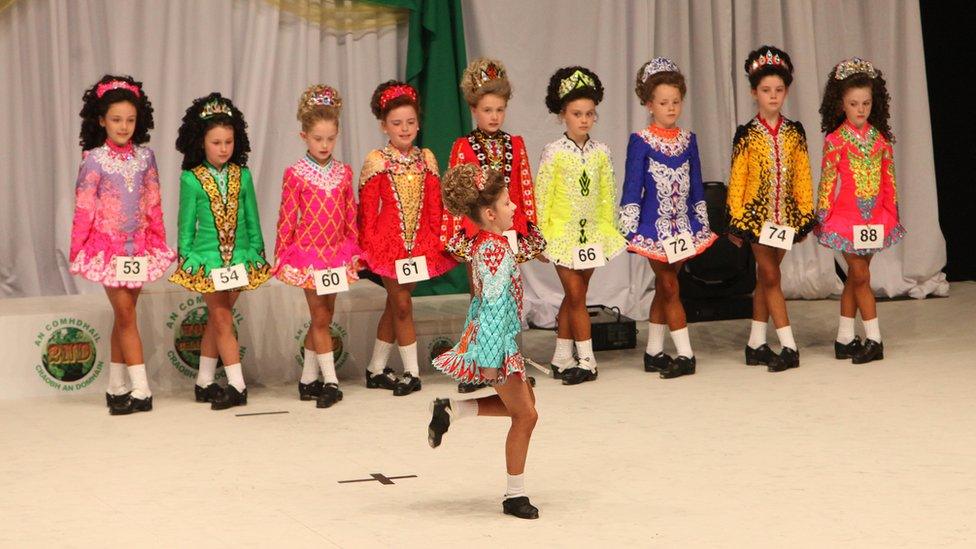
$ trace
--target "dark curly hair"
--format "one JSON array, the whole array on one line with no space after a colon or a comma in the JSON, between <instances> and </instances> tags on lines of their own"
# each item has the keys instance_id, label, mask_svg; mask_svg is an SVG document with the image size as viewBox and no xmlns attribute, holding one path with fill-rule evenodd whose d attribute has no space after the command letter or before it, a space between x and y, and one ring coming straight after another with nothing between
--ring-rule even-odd
<instances>
[{"instance_id":1,"label":"dark curly hair","mask_svg":"<svg viewBox=\"0 0 976 549\"><path fill-rule=\"evenodd\" d=\"M560 114L568 103L581 98L591 99L597 105L603 100L604 88L598 76L587 68L579 66L559 68L550 78L545 99L546 106L551 113ZM578 71L593 81L594 85L590 85L577 82L571 90L563 96L559 95L561 82L573 75Z\"/></svg>"},{"instance_id":2,"label":"dark curly hair","mask_svg":"<svg viewBox=\"0 0 976 549\"><path fill-rule=\"evenodd\" d=\"M383 106L380 105L380 98L383 92L389 88L395 86L408 86L413 87L406 83L396 80L390 80L380 84L374 91L370 103L371 111L378 120L384 121L389 112L401 106L408 105L413 106L419 119L421 112L419 101L419 92L417 92L418 100L415 100L406 95L399 96L389 101Z\"/></svg>"},{"instance_id":3,"label":"dark curly hair","mask_svg":"<svg viewBox=\"0 0 976 549\"><path fill-rule=\"evenodd\" d=\"M770 45L763 45L749 53L744 63L744 69L747 75L752 89L756 89L763 78L767 76L774 75L779 76L783 81L788 89L792 83L794 67L790 57L785 51ZM775 56L779 56L780 60L786 64L787 68L777 65L762 64L754 72L751 65L762 56L766 55L767 52L771 52Z\"/></svg>"},{"instance_id":4,"label":"dark curly hair","mask_svg":"<svg viewBox=\"0 0 976 549\"><path fill-rule=\"evenodd\" d=\"M894 143L894 137L889 124L890 110L890 96L886 88L886 83L880 70L875 69L876 77L872 78L866 73L856 73L841 80L835 79L836 66L828 75L824 91L823 98L819 111L821 115L821 131L828 134L836 130L844 121L846 117L843 108L843 96L849 90L855 88L870 88L872 97L872 104L868 122L874 127L890 142Z\"/></svg>"},{"instance_id":5,"label":"dark curly hair","mask_svg":"<svg viewBox=\"0 0 976 549\"><path fill-rule=\"evenodd\" d=\"M176 144L176 149L183 154L182 169L189 170L203 163L205 159L204 140L206 133L215 126L224 126L232 129L234 133L234 151L229 161L245 167L250 149L247 133L247 124L241 111L235 107L230 99L224 97L218 92L214 92L206 96L195 99L191 105L186 111L179 129ZM231 114L215 114L202 119L201 115L206 105L212 101L216 101L223 104L229 108Z\"/></svg>"},{"instance_id":6,"label":"dark curly hair","mask_svg":"<svg viewBox=\"0 0 976 549\"><path fill-rule=\"evenodd\" d=\"M479 223L481 208L491 207L507 187L502 173L494 170L483 172L479 166L468 163L462 163L448 170L441 181L441 188L443 204L449 212L455 215L464 215ZM484 183L482 190L477 188L477 181L483 177Z\"/></svg>"},{"instance_id":7,"label":"dark curly hair","mask_svg":"<svg viewBox=\"0 0 976 549\"><path fill-rule=\"evenodd\" d=\"M677 88L682 98L686 96L687 88L684 76L680 72L672 71L665 71L654 73L645 80L642 79L644 70L646 63L638 70L635 91L643 106L652 100L654 90L661 85L670 85Z\"/></svg>"},{"instance_id":8,"label":"dark curly hair","mask_svg":"<svg viewBox=\"0 0 976 549\"><path fill-rule=\"evenodd\" d=\"M79 114L82 119L79 144L84 152L103 145L107 138L106 129L100 125L100 119L104 117L111 105L123 101L128 102L134 106L137 113L136 126L131 138L132 144L142 144L150 141L149 130L154 129L153 112L152 105L145 93L142 82L136 81L130 76L106 74L90 88L86 90L83 96L83 106ZM130 90L123 88L108 89L100 98L97 94L98 85L114 81L121 81L138 88L140 92L138 96Z\"/></svg>"}]
</instances>

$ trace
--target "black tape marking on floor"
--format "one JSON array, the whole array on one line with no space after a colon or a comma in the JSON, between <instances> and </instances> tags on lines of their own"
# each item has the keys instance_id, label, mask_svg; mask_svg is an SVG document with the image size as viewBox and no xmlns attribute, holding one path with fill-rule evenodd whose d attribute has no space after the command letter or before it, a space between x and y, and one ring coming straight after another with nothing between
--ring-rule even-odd
<instances>
[{"instance_id":1,"label":"black tape marking on floor","mask_svg":"<svg viewBox=\"0 0 976 549\"><path fill-rule=\"evenodd\" d=\"M260 412L250 413L236 414L236 417L255 416L264 415L287 414L290 412L288 411L274 411L270 412Z\"/></svg>"},{"instance_id":2,"label":"black tape marking on floor","mask_svg":"<svg viewBox=\"0 0 976 549\"><path fill-rule=\"evenodd\" d=\"M338 481L338 483L351 483L364 482L377 481L381 484L386 485L394 485L393 479L418 478L417 475L412 475L394 476L388 477L379 473L372 473L371 478L363 479L358 479Z\"/></svg>"}]
</instances>

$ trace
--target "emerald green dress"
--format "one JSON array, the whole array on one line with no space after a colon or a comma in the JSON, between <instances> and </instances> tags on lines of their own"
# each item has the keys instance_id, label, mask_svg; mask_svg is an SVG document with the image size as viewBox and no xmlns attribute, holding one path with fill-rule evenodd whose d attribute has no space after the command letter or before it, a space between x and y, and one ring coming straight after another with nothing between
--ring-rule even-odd
<instances>
[{"instance_id":1,"label":"emerald green dress","mask_svg":"<svg viewBox=\"0 0 976 549\"><path fill-rule=\"evenodd\" d=\"M216 291L210 273L212 269L243 263L247 272L249 284L234 290L255 289L271 277L271 268L264 256L264 244L251 174L247 168L229 162L219 171L207 162L189 170L184 170L181 175L178 239L179 267L169 280L195 292L211 293Z\"/></svg>"}]
</instances>

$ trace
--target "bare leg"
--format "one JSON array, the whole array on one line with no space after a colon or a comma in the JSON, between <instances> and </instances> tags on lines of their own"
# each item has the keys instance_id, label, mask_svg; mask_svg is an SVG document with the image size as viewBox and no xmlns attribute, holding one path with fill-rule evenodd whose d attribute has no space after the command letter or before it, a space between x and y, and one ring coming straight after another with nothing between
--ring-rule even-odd
<instances>
[{"instance_id":1,"label":"bare leg","mask_svg":"<svg viewBox=\"0 0 976 549\"><path fill-rule=\"evenodd\" d=\"M687 327L686 316L683 306L680 301L677 274L682 262L671 264L650 259L650 264L655 274L655 286L656 290L654 299L659 301L664 318L667 322L670 331L675 331ZM652 303L652 314L654 309Z\"/></svg>"},{"instance_id":2,"label":"bare leg","mask_svg":"<svg viewBox=\"0 0 976 549\"><path fill-rule=\"evenodd\" d=\"M406 346L416 342L415 330L412 313L412 301L411 294L415 287L415 283L401 285L394 279L384 277L383 281L388 293L388 301L392 306L392 320L398 346Z\"/></svg>"},{"instance_id":3,"label":"bare leg","mask_svg":"<svg viewBox=\"0 0 976 549\"><path fill-rule=\"evenodd\" d=\"M591 326L586 307L586 297L589 280L593 273L593 269L579 271L557 266L556 270L565 293L559 314L563 314L563 307L566 308L566 316L568 321L569 333L563 336L561 332L558 337L571 337L577 341L585 341L591 339ZM559 329L563 330L561 321Z\"/></svg>"},{"instance_id":4,"label":"bare leg","mask_svg":"<svg viewBox=\"0 0 976 549\"><path fill-rule=\"evenodd\" d=\"M304 291L310 313L311 321L306 340L306 348L314 350L316 354L323 354L332 351L331 325L335 306L336 294L319 296L314 289L307 289Z\"/></svg>"},{"instance_id":5,"label":"bare leg","mask_svg":"<svg viewBox=\"0 0 976 549\"><path fill-rule=\"evenodd\" d=\"M781 288L781 276L780 265L786 251L756 243L752 243L752 248L757 261L758 275L758 281L761 286L767 309L777 329L790 325L784 295Z\"/></svg>"},{"instance_id":6,"label":"bare leg","mask_svg":"<svg viewBox=\"0 0 976 549\"><path fill-rule=\"evenodd\" d=\"M860 310L862 322L877 318L876 301L870 283L870 262L873 255L862 256L844 253L844 257L848 265L848 272L844 292L847 293L850 286L852 298L856 301L856 309ZM845 316L854 317L854 311L850 314ZM842 301L842 315L844 310Z\"/></svg>"},{"instance_id":7,"label":"bare leg","mask_svg":"<svg viewBox=\"0 0 976 549\"><path fill-rule=\"evenodd\" d=\"M240 360L238 341L234 332L232 307L237 297L238 292L216 292L203 294L208 310L208 323L207 328L212 330L211 334L217 351L224 365L238 364Z\"/></svg>"},{"instance_id":8,"label":"bare leg","mask_svg":"<svg viewBox=\"0 0 976 549\"><path fill-rule=\"evenodd\" d=\"M140 289L104 287L114 313L114 319L112 335L112 361L129 365L144 364L143 350L136 317L136 305Z\"/></svg>"}]
</instances>

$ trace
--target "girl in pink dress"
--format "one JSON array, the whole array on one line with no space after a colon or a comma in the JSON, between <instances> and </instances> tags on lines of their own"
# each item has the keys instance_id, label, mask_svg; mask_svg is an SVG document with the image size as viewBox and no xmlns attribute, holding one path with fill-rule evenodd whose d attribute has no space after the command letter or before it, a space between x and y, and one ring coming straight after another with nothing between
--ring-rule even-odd
<instances>
[{"instance_id":1,"label":"girl in pink dress","mask_svg":"<svg viewBox=\"0 0 976 549\"><path fill-rule=\"evenodd\" d=\"M860 364L883 359L883 348L877 316L875 299L870 283L870 264L873 254L899 242L907 234L899 220L892 143L893 137L889 124L889 96L881 73L869 62L856 57L839 63L829 74L820 111L822 118L822 131L826 132L815 233L820 244L842 253L848 266L847 276L841 300L841 312L834 356ZM854 318L859 309L866 334L864 345L854 333Z\"/></svg>"},{"instance_id":2,"label":"girl in pink dress","mask_svg":"<svg viewBox=\"0 0 976 549\"><path fill-rule=\"evenodd\" d=\"M342 101L335 88L319 84L307 88L301 98L297 115L302 127L300 135L307 146L307 155L285 170L277 231L275 276L288 284L303 288L310 312L311 322L305 341L305 361L299 387L300 400L317 400L317 408L327 408L344 398L336 376L330 327L337 293L318 295L316 278L326 277L318 285L323 291L337 283L340 271L321 272L338 268L349 283L358 279L356 272L360 253L356 220L357 206L352 185L352 169L332 156L337 139ZM318 380L320 370L324 381Z\"/></svg>"},{"instance_id":3,"label":"girl in pink dress","mask_svg":"<svg viewBox=\"0 0 976 549\"><path fill-rule=\"evenodd\" d=\"M142 346L136 320L136 303L143 283L161 278L175 257L175 252L167 246L160 202L160 189L157 169L153 151L142 145L150 140L148 133L153 127L152 107L142 88L142 84L127 76L106 75L84 93L81 113L82 123L80 136L83 158L76 184L76 202L71 233L70 272L103 285L114 312L114 321L111 339L111 362L106 402L112 415L123 415L152 409L152 394L149 390ZM131 382L131 391L126 380L127 372Z\"/></svg>"}]
</instances>

